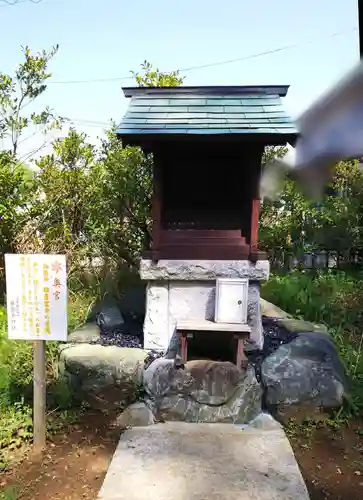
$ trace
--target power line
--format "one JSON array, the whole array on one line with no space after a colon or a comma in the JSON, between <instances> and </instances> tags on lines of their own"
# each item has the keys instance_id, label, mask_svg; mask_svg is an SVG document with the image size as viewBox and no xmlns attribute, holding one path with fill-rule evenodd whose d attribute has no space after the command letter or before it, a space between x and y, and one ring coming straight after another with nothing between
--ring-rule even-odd
<instances>
[{"instance_id":1,"label":"power line","mask_svg":"<svg viewBox=\"0 0 363 500\"><path fill-rule=\"evenodd\" d=\"M109 122L105 122L96 120L92 120L73 118L66 117L65 120L66 120L66 124L73 125L77 124L77 125L86 127L107 128L111 127L111 119Z\"/></svg>"},{"instance_id":2,"label":"power line","mask_svg":"<svg viewBox=\"0 0 363 500\"><path fill-rule=\"evenodd\" d=\"M305 42L292 44L273 49L243 57L212 63L191 67L180 70L184 72L212 67L220 65L228 64L251 59L260 57L291 49L310 44L314 43L318 40L313 40L307 41ZM329 39L344 34L351 33L357 31L358 27L332 34L323 39Z\"/></svg>"},{"instance_id":3,"label":"power line","mask_svg":"<svg viewBox=\"0 0 363 500\"><path fill-rule=\"evenodd\" d=\"M36 4L40 3L45 0L0 0L0 2L2 2L6 5L1 5L2 7L9 6L13 6L20 3L31 3Z\"/></svg>"},{"instance_id":4,"label":"power line","mask_svg":"<svg viewBox=\"0 0 363 500\"><path fill-rule=\"evenodd\" d=\"M240 62L273 54L300 47L306 45L312 44L322 39L321 38L304 42L287 45L257 53L232 59L225 60L199 65L183 68L175 70L183 73L229 64ZM81 80L48 81L48 84L76 84L99 83L117 81L133 80L134 76L122 76L124 77L102 78L96 78ZM358 27L353 28L335 33L323 38L323 40L333 38L345 34L354 32L358 30Z\"/></svg>"}]
</instances>

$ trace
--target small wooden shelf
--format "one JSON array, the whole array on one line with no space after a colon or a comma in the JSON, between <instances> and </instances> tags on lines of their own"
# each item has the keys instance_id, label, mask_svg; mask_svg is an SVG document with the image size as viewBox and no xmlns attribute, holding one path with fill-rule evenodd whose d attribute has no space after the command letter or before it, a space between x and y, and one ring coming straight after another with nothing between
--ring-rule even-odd
<instances>
[{"instance_id":1,"label":"small wooden shelf","mask_svg":"<svg viewBox=\"0 0 363 500\"><path fill-rule=\"evenodd\" d=\"M177 322L177 330L182 331L184 330L189 331L220 331L242 333L250 333L251 329L249 325L245 324L223 323L206 320L183 320Z\"/></svg>"},{"instance_id":2,"label":"small wooden shelf","mask_svg":"<svg viewBox=\"0 0 363 500\"><path fill-rule=\"evenodd\" d=\"M205 320L182 320L177 322L177 332L180 332L181 340L181 356L183 363L187 363L188 353L188 338L193 337L193 334L204 331L233 333L237 341L236 365L240 368L244 368L248 362L243 349L244 340L248 339L251 329L247 324L222 323Z\"/></svg>"}]
</instances>

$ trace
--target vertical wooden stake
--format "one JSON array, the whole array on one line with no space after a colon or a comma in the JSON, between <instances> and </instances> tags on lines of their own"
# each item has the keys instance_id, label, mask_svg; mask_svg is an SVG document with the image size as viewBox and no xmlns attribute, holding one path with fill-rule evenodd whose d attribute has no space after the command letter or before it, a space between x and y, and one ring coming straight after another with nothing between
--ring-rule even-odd
<instances>
[{"instance_id":1,"label":"vertical wooden stake","mask_svg":"<svg viewBox=\"0 0 363 500\"><path fill-rule=\"evenodd\" d=\"M252 202L251 226L250 243L251 251L255 250L256 251L257 250L258 240L258 227L259 223L260 207L260 199L253 199Z\"/></svg>"},{"instance_id":2,"label":"vertical wooden stake","mask_svg":"<svg viewBox=\"0 0 363 500\"><path fill-rule=\"evenodd\" d=\"M33 360L34 358L34 370L33 381L34 385L33 406L33 437L34 451L39 454L45 447L46 441L46 351L45 346L46 344L44 340L38 340L34 342Z\"/></svg>"}]
</instances>

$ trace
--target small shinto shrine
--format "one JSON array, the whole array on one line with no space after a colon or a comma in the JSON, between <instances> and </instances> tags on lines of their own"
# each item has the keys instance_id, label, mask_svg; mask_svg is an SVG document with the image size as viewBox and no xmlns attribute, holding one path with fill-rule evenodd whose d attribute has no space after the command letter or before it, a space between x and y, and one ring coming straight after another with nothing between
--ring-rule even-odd
<instances>
[{"instance_id":1,"label":"small shinto shrine","mask_svg":"<svg viewBox=\"0 0 363 500\"><path fill-rule=\"evenodd\" d=\"M153 154L152 247L146 250L141 261L140 277L148 282L143 344L146 349L177 350L181 340L181 355L187 359L187 339L199 332L222 332L236 338L236 362L243 360L243 341L249 337L260 347L262 342L262 329L260 309L260 282L269 278L269 263L265 254L258 247L258 225L260 206L259 188L262 156L265 146L292 144L296 137L296 128L284 111L281 99L287 95L288 86L202 87L123 88L124 96L131 99L125 116L117 131L124 144L141 146L144 152Z\"/></svg>"}]
</instances>

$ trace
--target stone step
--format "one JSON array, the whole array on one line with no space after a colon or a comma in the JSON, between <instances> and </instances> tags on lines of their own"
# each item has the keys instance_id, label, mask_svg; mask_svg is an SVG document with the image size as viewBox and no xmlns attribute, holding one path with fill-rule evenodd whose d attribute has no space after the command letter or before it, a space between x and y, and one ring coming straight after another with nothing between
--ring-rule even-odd
<instances>
[{"instance_id":1,"label":"stone step","mask_svg":"<svg viewBox=\"0 0 363 500\"><path fill-rule=\"evenodd\" d=\"M120 440L99 495L99 500L269 500L309 500L308 493L290 445L281 427L275 422L266 429L248 426L244 428L230 424L197 424L178 422L170 422L147 427L135 427L125 431Z\"/></svg>"}]
</instances>

